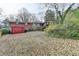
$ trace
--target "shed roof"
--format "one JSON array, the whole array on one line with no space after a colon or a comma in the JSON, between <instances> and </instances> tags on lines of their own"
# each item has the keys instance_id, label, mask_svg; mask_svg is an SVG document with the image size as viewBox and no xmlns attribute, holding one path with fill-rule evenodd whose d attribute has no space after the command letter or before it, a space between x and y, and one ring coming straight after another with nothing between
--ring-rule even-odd
<instances>
[{"instance_id":1,"label":"shed roof","mask_svg":"<svg viewBox=\"0 0 79 59\"><path fill-rule=\"evenodd\" d=\"M19 25L20 24L26 24L23 22L18 22ZM9 22L11 25L11 23L15 23L16 25L17 22Z\"/></svg>"}]
</instances>

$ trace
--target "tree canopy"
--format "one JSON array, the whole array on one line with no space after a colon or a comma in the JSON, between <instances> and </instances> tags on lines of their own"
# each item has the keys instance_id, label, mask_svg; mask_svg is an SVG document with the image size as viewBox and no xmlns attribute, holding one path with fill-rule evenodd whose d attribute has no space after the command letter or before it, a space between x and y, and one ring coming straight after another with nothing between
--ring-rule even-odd
<instances>
[{"instance_id":1,"label":"tree canopy","mask_svg":"<svg viewBox=\"0 0 79 59\"><path fill-rule=\"evenodd\" d=\"M47 10L45 14L45 21L53 21L54 24L55 21L54 15L55 17L55 15L53 11L51 10Z\"/></svg>"}]
</instances>

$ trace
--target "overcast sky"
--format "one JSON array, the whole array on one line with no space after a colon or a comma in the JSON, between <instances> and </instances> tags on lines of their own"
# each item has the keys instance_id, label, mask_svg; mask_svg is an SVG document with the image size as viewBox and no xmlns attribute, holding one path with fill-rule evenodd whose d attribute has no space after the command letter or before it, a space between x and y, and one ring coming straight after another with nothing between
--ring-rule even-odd
<instances>
[{"instance_id":1,"label":"overcast sky","mask_svg":"<svg viewBox=\"0 0 79 59\"><path fill-rule=\"evenodd\" d=\"M17 3L19 2L14 3L10 3L6 2L7 3L1 3L1 0L0 3L0 8L4 9L3 10L3 14L14 14L18 12L18 10L24 7L25 8L31 13L35 13L36 14L40 12L41 11L38 4L34 3Z\"/></svg>"},{"instance_id":2,"label":"overcast sky","mask_svg":"<svg viewBox=\"0 0 79 59\"><path fill-rule=\"evenodd\" d=\"M0 6L0 8L4 9L3 10L3 14L14 14L18 12L18 10L24 7L30 12L32 13L36 13L36 14L40 11L38 5L31 3L1 3Z\"/></svg>"},{"instance_id":3,"label":"overcast sky","mask_svg":"<svg viewBox=\"0 0 79 59\"><path fill-rule=\"evenodd\" d=\"M37 3L35 2L40 3L45 3L47 1L49 3L50 2L52 3L52 0L51 1L49 0L49 1L47 0L0 0L0 8L2 8L3 9L5 14L8 14L17 13L18 10L23 7L27 8L29 12L34 13L38 13L40 11L38 7L38 5L32 3ZM61 0L60 2L62 2ZM64 2L65 4L65 1ZM53 3L54 3L54 2L53 1ZM30 4L29 5L29 3L30 3Z\"/></svg>"},{"instance_id":4,"label":"overcast sky","mask_svg":"<svg viewBox=\"0 0 79 59\"><path fill-rule=\"evenodd\" d=\"M17 0L13 0L11 1L11 0L8 1L8 0L6 0L6 2L1 2L4 0L0 1L0 8L2 8L3 9L3 13L4 15L15 14L18 12L18 10L20 10L21 8L23 8L23 7L26 8L30 13L36 14L39 20L40 18L43 18L39 16L37 14L42 11L41 10L39 4L36 3L27 3L22 1L22 2L19 0L18 1ZM15 1L15 2L14 1ZM17 2L16 1L17 1ZM13 2L13 3L12 3ZM60 9L61 9L61 8Z\"/></svg>"}]
</instances>

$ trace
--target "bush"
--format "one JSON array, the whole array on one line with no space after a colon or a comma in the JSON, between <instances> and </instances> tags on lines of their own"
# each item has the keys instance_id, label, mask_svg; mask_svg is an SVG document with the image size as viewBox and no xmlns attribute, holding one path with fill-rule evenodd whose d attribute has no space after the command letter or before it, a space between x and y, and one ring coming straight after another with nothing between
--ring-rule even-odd
<instances>
[{"instance_id":1,"label":"bush","mask_svg":"<svg viewBox=\"0 0 79 59\"><path fill-rule=\"evenodd\" d=\"M2 35L11 33L8 31L10 30L6 28L2 28L1 32L2 30Z\"/></svg>"},{"instance_id":2,"label":"bush","mask_svg":"<svg viewBox=\"0 0 79 59\"><path fill-rule=\"evenodd\" d=\"M65 20L64 20L63 24L49 24L49 26L45 29L45 33L46 31L49 35L50 36L56 37L60 38L58 37L62 38L66 38L79 39L79 12L78 14L79 10L79 9L75 9L71 11L69 11L69 12L66 16Z\"/></svg>"},{"instance_id":3,"label":"bush","mask_svg":"<svg viewBox=\"0 0 79 59\"><path fill-rule=\"evenodd\" d=\"M58 38L66 38L79 39L79 32L78 28L79 26L73 23L71 24L72 23L68 24L64 25L66 24L59 24L53 25L55 24L49 24L49 26L45 29L45 33L46 31L49 35L50 36Z\"/></svg>"},{"instance_id":4,"label":"bush","mask_svg":"<svg viewBox=\"0 0 79 59\"><path fill-rule=\"evenodd\" d=\"M75 39L79 39L79 30L71 30L67 33L66 37L69 38Z\"/></svg>"}]
</instances>

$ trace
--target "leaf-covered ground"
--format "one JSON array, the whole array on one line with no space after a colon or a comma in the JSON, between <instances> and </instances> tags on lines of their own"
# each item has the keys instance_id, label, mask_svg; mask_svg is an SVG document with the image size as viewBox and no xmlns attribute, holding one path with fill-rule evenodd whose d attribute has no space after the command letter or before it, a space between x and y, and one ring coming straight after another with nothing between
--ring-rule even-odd
<instances>
[{"instance_id":1,"label":"leaf-covered ground","mask_svg":"<svg viewBox=\"0 0 79 59\"><path fill-rule=\"evenodd\" d=\"M16 55L21 56L40 56L38 55L45 56L72 56L76 55L77 56L78 55L79 57L79 40L65 39L52 38L47 36L46 33L39 31L35 31L33 32L29 32L17 34L13 34L5 35L0 38L0 55L13 56L18 56Z\"/></svg>"}]
</instances>

